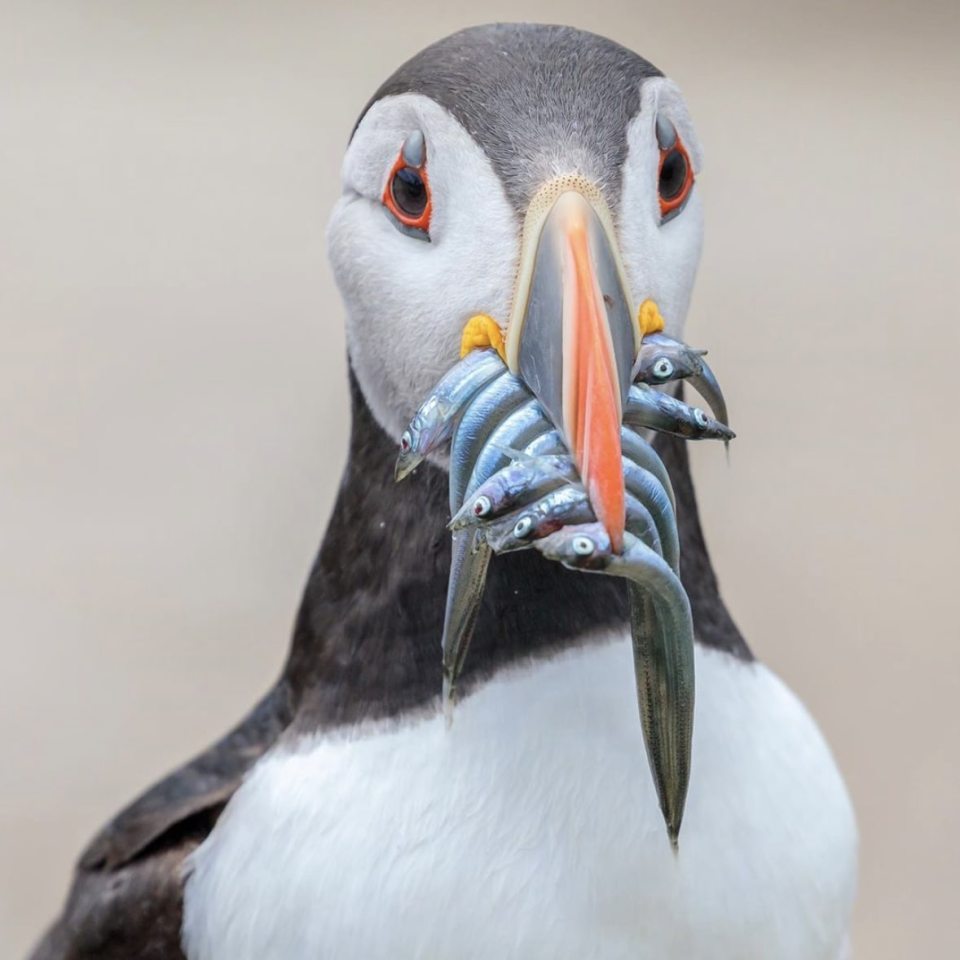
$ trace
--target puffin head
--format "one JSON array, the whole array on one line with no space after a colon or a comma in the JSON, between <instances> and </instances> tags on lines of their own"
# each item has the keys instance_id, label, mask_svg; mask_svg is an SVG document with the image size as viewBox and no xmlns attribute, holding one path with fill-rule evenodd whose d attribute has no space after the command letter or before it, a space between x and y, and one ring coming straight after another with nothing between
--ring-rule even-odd
<instances>
[{"instance_id":1,"label":"puffin head","mask_svg":"<svg viewBox=\"0 0 960 960\"><path fill-rule=\"evenodd\" d=\"M379 424L395 438L442 374L471 346L492 345L532 390L564 433L588 484L602 504L604 483L620 473L619 425L633 361L643 333L664 328L677 337L683 328L701 247L702 208L696 185L702 154L679 89L644 58L605 38L563 26L497 24L466 29L431 45L400 67L371 99L356 126L341 169L343 192L329 223L328 245L335 276L348 310L348 351L362 393Z\"/></svg>"}]
</instances>

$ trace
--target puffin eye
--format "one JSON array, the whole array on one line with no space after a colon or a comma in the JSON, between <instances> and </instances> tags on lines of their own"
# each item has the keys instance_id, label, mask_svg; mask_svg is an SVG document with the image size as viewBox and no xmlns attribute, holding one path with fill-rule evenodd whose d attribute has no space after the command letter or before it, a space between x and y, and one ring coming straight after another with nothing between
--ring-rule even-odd
<instances>
[{"instance_id":1,"label":"puffin eye","mask_svg":"<svg viewBox=\"0 0 960 960\"><path fill-rule=\"evenodd\" d=\"M686 156L680 149L676 148L667 152L662 158L659 175L659 193L662 202L669 203L677 198L684 188L688 175L688 165Z\"/></svg>"},{"instance_id":2,"label":"puffin eye","mask_svg":"<svg viewBox=\"0 0 960 960\"><path fill-rule=\"evenodd\" d=\"M658 184L659 203L661 214L661 223L667 222L680 212L688 199L694 183L693 168L688 154L673 124L664 117L658 117L656 124L657 137L660 149Z\"/></svg>"},{"instance_id":3,"label":"puffin eye","mask_svg":"<svg viewBox=\"0 0 960 960\"><path fill-rule=\"evenodd\" d=\"M674 365L667 357L662 357L655 362L653 369L653 373L656 378L662 380L668 379L674 373Z\"/></svg>"},{"instance_id":4,"label":"puffin eye","mask_svg":"<svg viewBox=\"0 0 960 960\"><path fill-rule=\"evenodd\" d=\"M383 205L392 216L399 229L406 234L421 239L429 240L429 228L432 209L431 196L426 169L426 152L423 134L416 130L403 144L389 174L382 198Z\"/></svg>"},{"instance_id":5,"label":"puffin eye","mask_svg":"<svg viewBox=\"0 0 960 960\"><path fill-rule=\"evenodd\" d=\"M588 556L594 552L595 547L594 543L589 537L582 535L578 535L573 540L571 545L574 553L579 556Z\"/></svg>"},{"instance_id":6,"label":"puffin eye","mask_svg":"<svg viewBox=\"0 0 960 960\"><path fill-rule=\"evenodd\" d=\"M394 173L391 185L391 195L395 205L405 217L416 220L422 216L428 201L426 185L420 175L415 169L408 167L402 167Z\"/></svg>"}]
</instances>

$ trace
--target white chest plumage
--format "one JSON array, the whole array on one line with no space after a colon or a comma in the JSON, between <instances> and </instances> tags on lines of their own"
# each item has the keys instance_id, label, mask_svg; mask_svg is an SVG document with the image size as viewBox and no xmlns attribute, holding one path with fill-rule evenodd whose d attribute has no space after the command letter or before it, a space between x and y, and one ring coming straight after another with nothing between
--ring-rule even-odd
<instances>
[{"instance_id":1,"label":"white chest plumage","mask_svg":"<svg viewBox=\"0 0 960 960\"><path fill-rule=\"evenodd\" d=\"M449 731L440 716L304 739L294 748L277 748L257 765L191 862L185 900L184 943L189 960L677 960L834 960L842 956L855 883L856 831L849 800L827 747L802 705L768 669L698 648L698 685L692 779L678 857L670 850L647 768L633 689L630 644L622 637L503 673L460 704Z\"/></svg>"}]
</instances>

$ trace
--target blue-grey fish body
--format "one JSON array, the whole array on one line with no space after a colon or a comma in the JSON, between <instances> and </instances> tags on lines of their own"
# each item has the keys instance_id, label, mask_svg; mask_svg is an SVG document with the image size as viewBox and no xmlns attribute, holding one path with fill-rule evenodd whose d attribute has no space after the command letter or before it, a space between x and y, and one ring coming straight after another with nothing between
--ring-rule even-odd
<instances>
[{"instance_id":1,"label":"blue-grey fish body","mask_svg":"<svg viewBox=\"0 0 960 960\"><path fill-rule=\"evenodd\" d=\"M554 428L533 439L524 449L525 454L532 457L544 455L555 455L568 453L567 445L560 430Z\"/></svg>"},{"instance_id":2,"label":"blue-grey fish body","mask_svg":"<svg viewBox=\"0 0 960 960\"><path fill-rule=\"evenodd\" d=\"M458 416L464 407L480 390L505 371L503 362L494 350L475 350L468 354L445 374L417 411L401 437L399 454L396 467L396 479L401 480L420 464L429 453L437 449L452 436Z\"/></svg>"},{"instance_id":3,"label":"blue-grey fish body","mask_svg":"<svg viewBox=\"0 0 960 960\"><path fill-rule=\"evenodd\" d=\"M542 554L571 568L625 577L631 584L631 630L633 639L638 700L648 757L671 841L676 845L682 819L690 773L695 682L692 614L689 601L677 575L657 553L627 532L622 554L614 553L604 527L597 523L574 527L566 527L534 544Z\"/></svg>"},{"instance_id":4,"label":"blue-grey fish body","mask_svg":"<svg viewBox=\"0 0 960 960\"><path fill-rule=\"evenodd\" d=\"M677 570L679 566L679 541L674 507L666 490L653 474L624 455L623 462L626 489L645 505L653 517L660 540L663 557L673 570Z\"/></svg>"},{"instance_id":5,"label":"blue-grey fish body","mask_svg":"<svg viewBox=\"0 0 960 960\"><path fill-rule=\"evenodd\" d=\"M579 483L579 475L569 455L549 455L531 456L524 454L521 458L511 462L486 479L482 484L472 488L461 509L451 522L451 529L480 522L483 518L493 518L507 512L524 503L538 499L551 490L566 483Z\"/></svg>"},{"instance_id":6,"label":"blue-grey fish body","mask_svg":"<svg viewBox=\"0 0 960 960\"><path fill-rule=\"evenodd\" d=\"M693 349L684 343L662 333L645 335L632 370L633 382L655 386L682 379L687 380L705 400L718 421L727 425L728 418L725 400L717 379L709 365L703 358L706 351Z\"/></svg>"},{"instance_id":7,"label":"blue-grey fish body","mask_svg":"<svg viewBox=\"0 0 960 960\"><path fill-rule=\"evenodd\" d=\"M534 547L534 542L567 526L597 522L585 489L578 483L570 483L549 491L530 503L483 524L482 534L487 544L498 554ZM625 496L626 528L656 552L662 549L658 525L649 507L628 490Z\"/></svg>"},{"instance_id":8,"label":"blue-grey fish body","mask_svg":"<svg viewBox=\"0 0 960 960\"><path fill-rule=\"evenodd\" d=\"M475 461L464 495L465 501L472 496L480 485L484 483L503 467L507 466L515 455L535 437L551 431L552 427L537 399L531 397L508 416L492 431Z\"/></svg>"},{"instance_id":9,"label":"blue-grey fish body","mask_svg":"<svg viewBox=\"0 0 960 960\"><path fill-rule=\"evenodd\" d=\"M443 677L442 695L444 706L448 711L453 698L455 685L468 651L482 600L491 553L490 548L483 542L476 539L476 532L470 528L453 531L451 563L448 585L443 632L441 641Z\"/></svg>"},{"instance_id":10,"label":"blue-grey fish body","mask_svg":"<svg viewBox=\"0 0 960 960\"><path fill-rule=\"evenodd\" d=\"M671 503L675 506L675 497L668 471L651 444L639 436L631 427L624 425L621 429L621 447L622 455L649 472L657 479L665 491Z\"/></svg>"},{"instance_id":11,"label":"blue-grey fish body","mask_svg":"<svg viewBox=\"0 0 960 960\"><path fill-rule=\"evenodd\" d=\"M530 399L530 392L519 378L507 372L482 389L467 406L458 423L452 439L450 457L450 504L451 516L460 509L477 458L490 435L511 412Z\"/></svg>"},{"instance_id":12,"label":"blue-grey fish body","mask_svg":"<svg viewBox=\"0 0 960 960\"><path fill-rule=\"evenodd\" d=\"M627 403L624 410L624 422L633 427L654 429L689 439L715 439L730 440L736 435L729 427L710 417L702 410L643 384L634 384L629 391Z\"/></svg>"},{"instance_id":13,"label":"blue-grey fish body","mask_svg":"<svg viewBox=\"0 0 960 960\"><path fill-rule=\"evenodd\" d=\"M578 483L560 486L521 508L483 526L483 536L497 554L530 547L533 541L571 523L585 523L595 519L587 494L583 486Z\"/></svg>"},{"instance_id":14,"label":"blue-grey fish body","mask_svg":"<svg viewBox=\"0 0 960 960\"><path fill-rule=\"evenodd\" d=\"M451 515L457 514L471 485L478 485L510 458L506 450L527 442L535 433L551 429L539 405L520 380L507 373L481 390L468 406L456 428L451 446L449 496ZM443 703L448 710L452 701L456 682L467 652L482 600L491 548L483 540L475 539L473 530L454 531L452 561L450 570L442 640L443 670Z\"/></svg>"}]
</instances>

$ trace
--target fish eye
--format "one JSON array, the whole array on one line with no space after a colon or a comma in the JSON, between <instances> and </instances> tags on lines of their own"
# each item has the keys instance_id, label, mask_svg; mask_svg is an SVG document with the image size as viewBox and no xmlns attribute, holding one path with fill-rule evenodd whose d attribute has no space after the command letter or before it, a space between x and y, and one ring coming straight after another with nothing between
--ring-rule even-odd
<instances>
[{"instance_id":1,"label":"fish eye","mask_svg":"<svg viewBox=\"0 0 960 960\"><path fill-rule=\"evenodd\" d=\"M574 553L579 556L588 556L594 552L595 546L593 540L586 536L582 535L577 535L573 540L571 545Z\"/></svg>"},{"instance_id":2,"label":"fish eye","mask_svg":"<svg viewBox=\"0 0 960 960\"><path fill-rule=\"evenodd\" d=\"M473 512L475 516L480 517L486 516L490 511L492 507L490 499L486 495L482 495L475 500L473 507Z\"/></svg>"},{"instance_id":3,"label":"fish eye","mask_svg":"<svg viewBox=\"0 0 960 960\"><path fill-rule=\"evenodd\" d=\"M709 419L703 410L699 408L693 408L693 417L698 426L705 429L709 423Z\"/></svg>"},{"instance_id":4,"label":"fish eye","mask_svg":"<svg viewBox=\"0 0 960 960\"><path fill-rule=\"evenodd\" d=\"M513 532L514 537L518 539L522 539L528 536L532 530L533 526L533 520L528 516L524 516L518 520L514 527Z\"/></svg>"},{"instance_id":5,"label":"fish eye","mask_svg":"<svg viewBox=\"0 0 960 960\"><path fill-rule=\"evenodd\" d=\"M412 438L409 430L405 430L400 439L400 448L403 453L407 453L410 452L412 445Z\"/></svg>"},{"instance_id":6,"label":"fish eye","mask_svg":"<svg viewBox=\"0 0 960 960\"><path fill-rule=\"evenodd\" d=\"M667 379L674 373L674 365L667 357L662 357L657 360L653 366L653 373L656 378L663 380Z\"/></svg>"}]
</instances>

